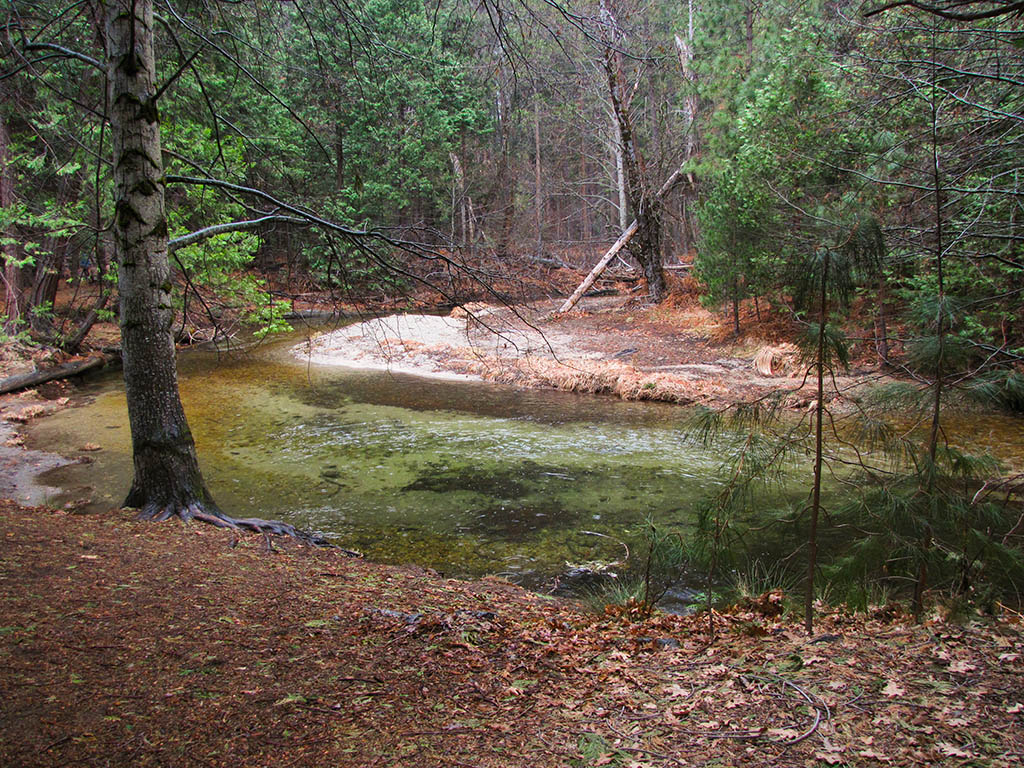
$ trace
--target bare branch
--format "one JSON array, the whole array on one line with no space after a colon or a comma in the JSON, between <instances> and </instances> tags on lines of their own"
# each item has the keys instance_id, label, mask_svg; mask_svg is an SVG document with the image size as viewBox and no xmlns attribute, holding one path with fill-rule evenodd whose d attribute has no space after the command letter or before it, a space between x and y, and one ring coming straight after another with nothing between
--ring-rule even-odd
<instances>
[{"instance_id":1,"label":"bare branch","mask_svg":"<svg viewBox=\"0 0 1024 768\"><path fill-rule=\"evenodd\" d=\"M251 230L269 223L289 223L303 225L311 224L307 219L289 216L269 215L258 219L224 223L210 226L170 240L168 244L168 252L172 253L180 248L198 243L220 234Z\"/></svg>"},{"instance_id":2,"label":"bare branch","mask_svg":"<svg viewBox=\"0 0 1024 768\"><path fill-rule=\"evenodd\" d=\"M25 50L50 50L59 53L62 57L76 59L85 63L97 69L102 72L105 71L103 65L97 60L84 54L64 47L56 44L48 43L25 43Z\"/></svg>"},{"instance_id":3,"label":"bare branch","mask_svg":"<svg viewBox=\"0 0 1024 768\"><path fill-rule=\"evenodd\" d=\"M906 7L925 12L948 20L961 21L973 21L1009 15L1024 15L1024 1L1018 0L948 0L942 3L928 3L915 0L897 0L872 10L867 11L863 14L865 18L877 15L899 7ZM974 11L970 10L962 11L956 9L969 7L982 4L995 6L993 7Z\"/></svg>"}]
</instances>

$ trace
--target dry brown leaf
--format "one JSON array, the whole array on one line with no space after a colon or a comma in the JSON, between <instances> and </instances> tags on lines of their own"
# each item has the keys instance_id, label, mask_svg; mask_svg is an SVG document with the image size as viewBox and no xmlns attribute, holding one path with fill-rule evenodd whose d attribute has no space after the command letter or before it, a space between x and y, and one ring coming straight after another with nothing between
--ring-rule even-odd
<instances>
[{"instance_id":1,"label":"dry brown leaf","mask_svg":"<svg viewBox=\"0 0 1024 768\"><path fill-rule=\"evenodd\" d=\"M890 680L882 690L881 692L885 697L896 698L905 695L906 691L896 680Z\"/></svg>"},{"instance_id":2,"label":"dry brown leaf","mask_svg":"<svg viewBox=\"0 0 1024 768\"><path fill-rule=\"evenodd\" d=\"M956 746L947 742L940 742L937 746L940 751L944 754L951 757L968 758L974 757L974 754L968 750Z\"/></svg>"},{"instance_id":3,"label":"dry brown leaf","mask_svg":"<svg viewBox=\"0 0 1024 768\"><path fill-rule=\"evenodd\" d=\"M865 758L874 759L883 762L891 762L891 758L872 749L866 749L858 752L858 755Z\"/></svg>"}]
</instances>

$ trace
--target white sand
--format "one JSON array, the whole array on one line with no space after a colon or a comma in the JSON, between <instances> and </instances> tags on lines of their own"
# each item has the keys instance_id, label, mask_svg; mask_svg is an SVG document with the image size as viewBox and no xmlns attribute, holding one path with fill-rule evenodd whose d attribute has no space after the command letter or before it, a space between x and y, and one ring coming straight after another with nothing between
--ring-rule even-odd
<instances>
[{"instance_id":1,"label":"white sand","mask_svg":"<svg viewBox=\"0 0 1024 768\"><path fill-rule=\"evenodd\" d=\"M445 378L480 379L476 376L453 372L445 364L453 359L481 359L487 357L517 358L528 355L564 358L580 356L573 353L571 339L563 334L541 333L519 318L502 313L483 310L475 312L473 318L424 315L394 315L370 320L325 334L295 348L295 354L304 360L317 364L379 370Z\"/></svg>"}]
</instances>

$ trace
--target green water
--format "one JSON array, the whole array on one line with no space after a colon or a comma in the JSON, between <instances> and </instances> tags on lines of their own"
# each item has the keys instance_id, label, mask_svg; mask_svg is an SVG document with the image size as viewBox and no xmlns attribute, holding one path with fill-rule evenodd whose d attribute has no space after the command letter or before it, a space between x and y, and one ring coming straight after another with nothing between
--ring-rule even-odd
<instances>
[{"instance_id":1,"label":"green water","mask_svg":"<svg viewBox=\"0 0 1024 768\"><path fill-rule=\"evenodd\" d=\"M696 505L714 486L713 476L723 456L703 450L686 438L688 411L677 406L630 403L599 397L514 389L488 384L305 365L290 356L294 337L264 346L248 356L230 359L205 353L187 353L181 362L181 392L209 487L222 508L232 515L277 518L332 535L338 543L380 561L421 564L453 577L498 574L535 588L549 588L570 565L622 560L625 544L637 549L639 528L645 518L686 531L692 528ZM93 458L93 464L65 466L42 477L40 482L66 490L46 500L54 504L89 494L96 512L119 505L129 485L131 468L129 433L121 382L116 374L94 379L86 388L85 403L38 422L29 438L34 447ZM800 531L774 527L755 544L764 553L792 553ZM792 480L777 492L795 503L804 497L807 468L792 467ZM87 443L99 444L101 451L80 452Z\"/></svg>"}]
</instances>

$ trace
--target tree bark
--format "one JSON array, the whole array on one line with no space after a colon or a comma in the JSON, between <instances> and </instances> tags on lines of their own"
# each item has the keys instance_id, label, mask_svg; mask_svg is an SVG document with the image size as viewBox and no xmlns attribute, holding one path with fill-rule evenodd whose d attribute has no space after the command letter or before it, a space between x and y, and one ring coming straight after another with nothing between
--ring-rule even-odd
<instances>
[{"instance_id":1,"label":"tree bark","mask_svg":"<svg viewBox=\"0 0 1024 768\"><path fill-rule=\"evenodd\" d=\"M616 117L612 113L613 137L612 148L615 165L615 185L617 196L617 213L620 230L626 230L629 220L629 213L624 166L621 135Z\"/></svg>"},{"instance_id":2,"label":"tree bark","mask_svg":"<svg viewBox=\"0 0 1024 768\"><path fill-rule=\"evenodd\" d=\"M534 93L534 122L533 131L534 135L535 215L536 239L536 249L535 253L538 258L543 256L543 220L544 202L542 180L540 133L539 96Z\"/></svg>"},{"instance_id":3,"label":"tree bark","mask_svg":"<svg viewBox=\"0 0 1024 768\"><path fill-rule=\"evenodd\" d=\"M3 329L6 334L13 336L23 328L23 318L26 313L28 295L24 268L18 264L19 257L17 245L12 244L0 245L0 266L4 287L4 312ZM10 131L6 116L6 107L2 84L0 84L0 133L0 209L13 205L15 201L10 146ZM2 232L4 236L11 237L13 232Z\"/></svg>"},{"instance_id":4,"label":"tree bark","mask_svg":"<svg viewBox=\"0 0 1024 768\"><path fill-rule=\"evenodd\" d=\"M118 267L123 366L134 458L134 478L124 506L140 508L142 518L165 519L174 515L190 518L205 510L216 512L216 507L201 474L192 437L179 396L173 339L167 226L164 207L164 177L155 91L155 72L152 0L109 0L105 4L105 33L115 192L114 236Z\"/></svg>"},{"instance_id":5,"label":"tree bark","mask_svg":"<svg viewBox=\"0 0 1024 768\"><path fill-rule=\"evenodd\" d=\"M697 156L698 150L697 122L698 102L696 82L696 74L693 68L694 44L694 15L693 0L689 0L687 34L685 40L676 34L675 39L682 75L685 81L684 87L683 110L687 125L686 129L683 162L688 163ZM697 239L696 217L694 213L696 201L696 181L692 171L688 171L686 184L681 193L680 207L681 213L681 234L680 251L688 256L695 251Z\"/></svg>"},{"instance_id":6,"label":"tree bark","mask_svg":"<svg viewBox=\"0 0 1024 768\"><path fill-rule=\"evenodd\" d=\"M634 255L641 266L648 288L649 299L657 303L663 300L667 292L662 262L661 237L662 233L661 210L661 201L650 188L642 155L636 143L629 108L630 94L624 86L620 72L621 56L616 50L614 40L607 40L605 47L603 62L614 116L618 126L630 202L637 225L636 233L632 239ZM617 30L617 24L606 4L602 3L602 13L608 21L613 30Z\"/></svg>"}]
</instances>

